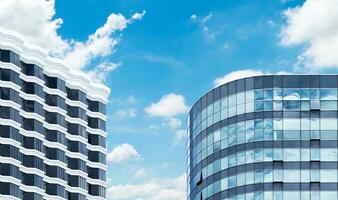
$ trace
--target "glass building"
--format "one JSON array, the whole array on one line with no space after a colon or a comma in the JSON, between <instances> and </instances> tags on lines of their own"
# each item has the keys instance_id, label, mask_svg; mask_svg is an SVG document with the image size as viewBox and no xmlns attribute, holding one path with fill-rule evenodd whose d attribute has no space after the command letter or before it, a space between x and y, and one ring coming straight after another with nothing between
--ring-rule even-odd
<instances>
[{"instance_id":1,"label":"glass building","mask_svg":"<svg viewBox=\"0 0 338 200\"><path fill-rule=\"evenodd\" d=\"M91 83L86 75L77 72L73 72L59 61L47 56L37 49L31 48L15 37L0 33L0 44L0 200L59 200L63 199L74 200L104 200L106 187L106 132L105 128L107 99L110 90L101 84Z\"/></svg>"},{"instance_id":2,"label":"glass building","mask_svg":"<svg viewBox=\"0 0 338 200\"><path fill-rule=\"evenodd\" d=\"M236 200L330 200L337 199L337 106L337 75L267 75L240 79L229 82L214 89L206 94L197 101L190 111L188 119L188 148L187 153L188 173L188 200L219 200L223 199Z\"/></svg>"}]
</instances>

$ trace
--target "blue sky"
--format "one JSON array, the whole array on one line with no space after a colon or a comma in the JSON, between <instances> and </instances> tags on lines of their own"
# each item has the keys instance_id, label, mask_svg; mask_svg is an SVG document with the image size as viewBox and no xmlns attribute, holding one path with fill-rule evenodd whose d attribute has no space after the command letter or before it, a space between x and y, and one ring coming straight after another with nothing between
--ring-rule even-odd
<instances>
[{"instance_id":1,"label":"blue sky","mask_svg":"<svg viewBox=\"0 0 338 200\"><path fill-rule=\"evenodd\" d=\"M18 18L33 17L26 13L33 11L43 20L38 22L34 30L27 29L11 24L4 28L17 31L24 35L31 35L30 42L55 41L55 46L45 43L40 44L52 52L64 44L62 57L69 61L79 61L77 69L93 72L95 76L100 78L111 90L108 107L108 166L109 199L179 199L185 195L184 175L186 168L186 140L184 133L188 109L198 98L217 84L236 77L256 73L275 73L279 72L290 73L335 72L338 65L338 56L334 55L338 47L337 0L310 0L306 2L299 0L264 0L252 1L246 0L226 1L216 0L211 2L204 0L195 1L161 0L82 0L47 2L39 0L35 7L29 6L21 0L15 0L21 9L19 14L11 13L0 14L0 22L13 15ZM90 48L98 46L96 42L102 38L106 39L108 46L99 53ZM39 29L47 30L48 36L33 39ZM46 28L45 24L58 21L57 25ZM82 49L85 55L81 61L78 56ZM129 194L120 195L125 191L134 191ZM166 191L173 196L165 198ZM4 4L0 11L6 11ZM75 53L69 55L67 50ZM9 7L11 3L6 0Z\"/></svg>"}]
</instances>

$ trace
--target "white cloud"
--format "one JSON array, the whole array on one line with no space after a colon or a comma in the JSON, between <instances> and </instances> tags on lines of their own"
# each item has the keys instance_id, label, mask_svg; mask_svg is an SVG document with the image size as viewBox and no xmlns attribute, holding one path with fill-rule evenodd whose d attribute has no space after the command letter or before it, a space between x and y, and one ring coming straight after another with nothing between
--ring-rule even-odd
<instances>
[{"instance_id":1,"label":"white cloud","mask_svg":"<svg viewBox=\"0 0 338 200\"><path fill-rule=\"evenodd\" d=\"M148 175L148 171L144 168L141 168L137 170L136 171L133 176L133 179L139 179L144 178Z\"/></svg>"},{"instance_id":2,"label":"white cloud","mask_svg":"<svg viewBox=\"0 0 338 200\"><path fill-rule=\"evenodd\" d=\"M126 143L116 146L107 156L107 160L114 163L124 163L133 160L139 160L141 159L141 155L138 152L132 145Z\"/></svg>"},{"instance_id":3,"label":"white cloud","mask_svg":"<svg viewBox=\"0 0 338 200\"><path fill-rule=\"evenodd\" d=\"M171 117L175 116L179 114L183 114L187 112L189 108L185 103L185 100L183 96L172 93L165 95L158 101L159 102L153 103L149 106L145 108L145 112L149 114L151 116L170 117Z\"/></svg>"},{"instance_id":4,"label":"white cloud","mask_svg":"<svg viewBox=\"0 0 338 200\"><path fill-rule=\"evenodd\" d=\"M215 80L214 81L214 86L216 87L237 79L243 78L260 75L261 75L265 74L261 71L259 70L248 69L244 70L240 70L232 72L222 77L218 78Z\"/></svg>"},{"instance_id":5,"label":"white cloud","mask_svg":"<svg viewBox=\"0 0 338 200\"><path fill-rule=\"evenodd\" d=\"M116 117L119 119L125 118L129 118L136 117L137 113L136 109L134 108L129 108L125 109L120 109L115 112L114 115Z\"/></svg>"},{"instance_id":6,"label":"white cloud","mask_svg":"<svg viewBox=\"0 0 338 200\"><path fill-rule=\"evenodd\" d=\"M55 12L55 1L53 0L48 1L44 0L35 0L33 4L31 1L23 0L1 0L0 7L0 27L6 30L15 32L18 34L28 42L38 45L50 52L57 55L63 54L68 47L68 42L64 40L58 35L57 31L61 26L64 21L60 18L54 18Z\"/></svg>"},{"instance_id":7,"label":"white cloud","mask_svg":"<svg viewBox=\"0 0 338 200\"><path fill-rule=\"evenodd\" d=\"M114 185L107 189L107 194L108 200L180 200L186 199L186 175L184 174L175 178L165 179L155 178L148 180L143 183L137 184Z\"/></svg>"},{"instance_id":8,"label":"white cloud","mask_svg":"<svg viewBox=\"0 0 338 200\"><path fill-rule=\"evenodd\" d=\"M273 20L269 20L266 22L269 27L274 27L275 25L274 21Z\"/></svg>"},{"instance_id":9,"label":"white cloud","mask_svg":"<svg viewBox=\"0 0 338 200\"><path fill-rule=\"evenodd\" d=\"M146 12L144 9L142 13L138 13L132 14L134 15L130 18L133 20L141 20L144 16L146 13Z\"/></svg>"},{"instance_id":10,"label":"white cloud","mask_svg":"<svg viewBox=\"0 0 338 200\"><path fill-rule=\"evenodd\" d=\"M226 49L230 47L230 44L226 42L222 45L222 49Z\"/></svg>"},{"instance_id":11,"label":"white cloud","mask_svg":"<svg viewBox=\"0 0 338 200\"><path fill-rule=\"evenodd\" d=\"M82 70L95 59L107 57L114 52L114 48L119 40L119 36L113 36L113 33L124 30L126 26L136 20L140 20L145 15L145 11L133 14L129 20L120 14L110 14L105 24L97 29L95 32L88 37L87 41L77 41L74 39L63 39L57 32L61 27L63 20L62 18L55 18L55 0L36 0L33 2L26 0L1 0L0 7L0 31L7 32L17 35L26 42L39 46L46 50L50 55L58 57L65 60L69 67L76 70ZM105 78L107 73L115 69L117 64L104 62L88 73L93 76L94 80L101 81Z\"/></svg>"},{"instance_id":12,"label":"white cloud","mask_svg":"<svg viewBox=\"0 0 338 200\"><path fill-rule=\"evenodd\" d=\"M168 121L168 125L172 128L177 129L175 128L180 128L182 125L182 121L176 118L170 118Z\"/></svg>"},{"instance_id":13,"label":"white cloud","mask_svg":"<svg viewBox=\"0 0 338 200\"><path fill-rule=\"evenodd\" d=\"M193 20L197 19L197 15L195 14L193 14L189 17Z\"/></svg>"},{"instance_id":14,"label":"white cloud","mask_svg":"<svg viewBox=\"0 0 338 200\"><path fill-rule=\"evenodd\" d=\"M186 138L186 130L182 129L178 129L180 130L176 130L175 134L174 141L173 145L177 145L181 143L184 138Z\"/></svg>"},{"instance_id":15,"label":"white cloud","mask_svg":"<svg viewBox=\"0 0 338 200\"><path fill-rule=\"evenodd\" d=\"M130 95L126 97L118 97L111 100L112 103L119 106L124 106L131 105L135 104L137 100L133 95Z\"/></svg>"},{"instance_id":16,"label":"white cloud","mask_svg":"<svg viewBox=\"0 0 338 200\"><path fill-rule=\"evenodd\" d=\"M191 15L190 18L190 19L196 23L200 26L203 33L206 38L210 40L214 40L216 35L217 33L218 35L218 31L210 30L209 25L208 27L208 23L213 17L213 13L209 13L208 15L204 16L199 16L195 14Z\"/></svg>"},{"instance_id":17,"label":"white cloud","mask_svg":"<svg viewBox=\"0 0 338 200\"><path fill-rule=\"evenodd\" d=\"M68 64L77 69L81 69L88 64L95 58L99 57L103 57L108 55L112 53L114 46L118 43L118 39L112 37L112 33L117 32L115 31L120 31L126 28L129 20L120 14L116 14L112 13L108 18L105 24L101 27L97 29L95 33L89 36L87 42L73 42L71 51L65 56L65 60Z\"/></svg>"},{"instance_id":18,"label":"white cloud","mask_svg":"<svg viewBox=\"0 0 338 200\"><path fill-rule=\"evenodd\" d=\"M120 64L107 62L104 62L102 63L92 70L88 72L89 76L94 80L97 80L101 82L105 80L110 72L114 71L114 70L120 66Z\"/></svg>"},{"instance_id":19,"label":"white cloud","mask_svg":"<svg viewBox=\"0 0 338 200\"><path fill-rule=\"evenodd\" d=\"M128 96L128 98L126 100L128 103L133 104L136 102L136 98L132 95Z\"/></svg>"},{"instance_id":20,"label":"white cloud","mask_svg":"<svg viewBox=\"0 0 338 200\"><path fill-rule=\"evenodd\" d=\"M298 65L308 67L315 70L327 67L334 67L338 68L338 58L337 54L338 50L338 0L307 0L300 6L288 9L284 12L287 22L286 26L281 29L281 44L286 46L304 44L306 48L298 58Z\"/></svg>"}]
</instances>

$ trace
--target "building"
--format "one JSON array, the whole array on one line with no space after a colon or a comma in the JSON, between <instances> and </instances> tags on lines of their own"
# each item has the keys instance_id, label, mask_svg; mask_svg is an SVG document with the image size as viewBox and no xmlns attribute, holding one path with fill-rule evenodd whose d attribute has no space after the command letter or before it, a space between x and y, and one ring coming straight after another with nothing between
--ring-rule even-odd
<instances>
[{"instance_id":1,"label":"building","mask_svg":"<svg viewBox=\"0 0 338 200\"><path fill-rule=\"evenodd\" d=\"M337 75L266 75L240 79L226 83L210 91L196 102L189 113L188 142L188 171L188 200L219 200L223 199L236 200L253 199L266 200L320 200L337 199Z\"/></svg>"},{"instance_id":2,"label":"building","mask_svg":"<svg viewBox=\"0 0 338 200\"><path fill-rule=\"evenodd\" d=\"M109 89L100 84L90 82L87 76L78 72L74 72L68 68L59 60L48 57L38 49L26 44L16 37L0 33L0 199L8 200L12 199L35 200L56 200L61 199L76 200L105 199L106 181L106 109L107 98L109 94Z\"/></svg>"}]
</instances>

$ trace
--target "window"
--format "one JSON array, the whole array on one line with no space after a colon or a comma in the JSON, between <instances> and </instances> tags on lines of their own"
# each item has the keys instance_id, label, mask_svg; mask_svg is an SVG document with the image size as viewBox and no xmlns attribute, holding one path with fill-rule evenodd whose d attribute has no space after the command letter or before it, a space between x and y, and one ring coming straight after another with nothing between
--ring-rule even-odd
<instances>
[{"instance_id":1,"label":"window","mask_svg":"<svg viewBox=\"0 0 338 200\"><path fill-rule=\"evenodd\" d=\"M88 167L88 176L93 179L99 179L105 181L106 179L106 172L103 170L98 168L94 168Z\"/></svg>"},{"instance_id":2,"label":"window","mask_svg":"<svg viewBox=\"0 0 338 200\"><path fill-rule=\"evenodd\" d=\"M86 118L86 114L85 110L82 109L78 107L69 106L67 107L68 113L68 114L70 117L79 118L85 120Z\"/></svg>"},{"instance_id":3,"label":"window","mask_svg":"<svg viewBox=\"0 0 338 200\"><path fill-rule=\"evenodd\" d=\"M67 178L67 175L65 169L62 168L58 166L48 166L47 164L46 169L46 175L50 177L58 178L64 180L68 179Z\"/></svg>"},{"instance_id":4,"label":"window","mask_svg":"<svg viewBox=\"0 0 338 200\"><path fill-rule=\"evenodd\" d=\"M65 100L61 97L57 95L53 95L47 94L46 97L46 104L52 106L56 106L62 109L66 110L66 107Z\"/></svg>"},{"instance_id":5,"label":"window","mask_svg":"<svg viewBox=\"0 0 338 200\"><path fill-rule=\"evenodd\" d=\"M37 150L41 152L44 152L44 148L43 143L42 141L34 137L24 137L23 140L23 147L27 148L28 149L33 149Z\"/></svg>"},{"instance_id":6,"label":"window","mask_svg":"<svg viewBox=\"0 0 338 200\"><path fill-rule=\"evenodd\" d=\"M31 76L35 76L41 79L43 79L43 73L42 69L37 66L33 64L30 64L22 63L22 72L26 75Z\"/></svg>"},{"instance_id":7,"label":"window","mask_svg":"<svg viewBox=\"0 0 338 200\"><path fill-rule=\"evenodd\" d=\"M79 187L86 190L87 188L87 186L86 179L82 177L78 176L76 176L68 175L68 185L72 186L73 187Z\"/></svg>"},{"instance_id":8,"label":"window","mask_svg":"<svg viewBox=\"0 0 338 200\"><path fill-rule=\"evenodd\" d=\"M106 130L106 126L105 121L101 120L103 119L88 117L88 126L92 128L100 129L104 131Z\"/></svg>"},{"instance_id":9,"label":"window","mask_svg":"<svg viewBox=\"0 0 338 200\"><path fill-rule=\"evenodd\" d=\"M64 92L66 92L65 82L62 80L56 77L53 77L45 76L45 83L47 87L54 89L58 89Z\"/></svg>"},{"instance_id":10,"label":"window","mask_svg":"<svg viewBox=\"0 0 338 200\"><path fill-rule=\"evenodd\" d=\"M103 137L99 135L92 134L88 134L88 143L94 145L98 145L105 148L106 146L106 139Z\"/></svg>"},{"instance_id":11,"label":"window","mask_svg":"<svg viewBox=\"0 0 338 200\"><path fill-rule=\"evenodd\" d=\"M20 180L21 180L22 175L19 169L20 168L16 166L11 164L4 163L0 163L0 175L9 176L15 177L16 178Z\"/></svg>"},{"instance_id":12,"label":"window","mask_svg":"<svg viewBox=\"0 0 338 200\"><path fill-rule=\"evenodd\" d=\"M9 195L11 195L19 198L20 200L22 197L22 193L18 186L14 184L10 183L0 182L0 194Z\"/></svg>"},{"instance_id":13,"label":"window","mask_svg":"<svg viewBox=\"0 0 338 200\"><path fill-rule=\"evenodd\" d=\"M71 99L69 100L80 101L86 104L87 102L85 93L76 89L71 89L67 88L67 98Z\"/></svg>"},{"instance_id":14,"label":"window","mask_svg":"<svg viewBox=\"0 0 338 200\"><path fill-rule=\"evenodd\" d=\"M24 118L22 119L23 124L23 128L26 130L31 131L35 131L41 134L42 134L44 133L44 129L42 123L38 121L33 119Z\"/></svg>"},{"instance_id":15,"label":"window","mask_svg":"<svg viewBox=\"0 0 338 200\"><path fill-rule=\"evenodd\" d=\"M4 100L10 100L10 88L0 88L0 98Z\"/></svg>"},{"instance_id":16,"label":"window","mask_svg":"<svg viewBox=\"0 0 338 200\"><path fill-rule=\"evenodd\" d=\"M2 69L1 67L0 72L0 77L2 81L9 81L14 83L18 85L21 85L21 80L20 82L19 74L15 72L8 69Z\"/></svg>"},{"instance_id":17,"label":"window","mask_svg":"<svg viewBox=\"0 0 338 200\"><path fill-rule=\"evenodd\" d=\"M38 170L44 171L44 166L43 159L39 158L35 156L24 155L23 158L23 165L26 167L40 169Z\"/></svg>"},{"instance_id":18,"label":"window","mask_svg":"<svg viewBox=\"0 0 338 200\"><path fill-rule=\"evenodd\" d=\"M54 148L50 148L46 147L46 157L53 160L58 160L66 163L66 157L65 152L62 151L62 150Z\"/></svg>"},{"instance_id":19,"label":"window","mask_svg":"<svg viewBox=\"0 0 338 200\"><path fill-rule=\"evenodd\" d=\"M7 119L11 119L19 123L21 123L21 116L19 115L19 111L16 110L10 107L8 107L0 106L0 118Z\"/></svg>"},{"instance_id":20,"label":"window","mask_svg":"<svg viewBox=\"0 0 338 200\"><path fill-rule=\"evenodd\" d=\"M22 107L24 111L29 112L33 112L38 114L42 116L44 116L44 112L43 107L42 105L34 101L27 100L23 100L22 103Z\"/></svg>"},{"instance_id":21,"label":"window","mask_svg":"<svg viewBox=\"0 0 338 200\"><path fill-rule=\"evenodd\" d=\"M22 157L22 155L19 150L19 149L11 145L4 144L0 144L0 156L6 157L10 157L15 159L21 161Z\"/></svg>"},{"instance_id":22,"label":"window","mask_svg":"<svg viewBox=\"0 0 338 200\"><path fill-rule=\"evenodd\" d=\"M63 133L56 130L50 130L46 129L46 138L48 141L62 143L60 144L66 145L67 141L67 140L64 134Z\"/></svg>"},{"instance_id":23,"label":"window","mask_svg":"<svg viewBox=\"0 0 338 200\"><path fill-rule=\"evenodd\" d=\"M1 125L0 126L0 137L5 138L10 138L15 140L21 143L22 139L22 137L20 133L19 134L19 130L9 126Z\"/></svg>"},{"instance_id":24,"label":"window","mask_svg":"<svg viewBox=\"0 0 338 200\"><path fill-rule=\"evenodd\" d=\"M86 138L87 137L86 132L86 128L78 124L68 123L67 126L68 127L67 130L70 134L75 135L79 135Z\"/></svg>"},{"instance_id":25,"label":"window","mask_svg":"<svg viewBox=\"0 0 338 200\"><path fill-rule=\"evenodd\" d=\"M75 158L68 158L68 167L71 169L80 170L86 172L86 168L87 169L85 161Z\"/></svg>"},{"instance_id":26,"label":"window","mask_svg":"<svg viewBox=\"0 0 338 200\"><path fill-rule=\"evenodd\" d=\"M66 191L64 187L60 185L56 184L54 184L46 183L46 193L50 195L54 195L59 196L65 198L66 196Z\"/></svg>"},{"instance_id":27,"label":"window","mask_svg":"<svg viewBox=\"0 0 338 200\"><path fill-rule=\"evenodd\" d=\"M43 200L43 196L39 194L32 192L23 192L23 200Z\"/></svg>"},{"instance_id":28,"label":"window","mask_svg":"<svg viewBox=\"0 0 338 200\"><path fill-rule=\"evenodd\" d=\"M43 178L37 175L33 174L23 174L23 178L22 180L23 184L30 186L34 186L44 189L44 185Z\"/></svg>"},{"instance_id":29,"label":"window","mask_svg":"<svg viewBox=\"0 0 338 200\"><path fill-rule=\"evenodd\" d=\"M283 100L300 100L300 90L298 89L284 89L283 92Z\"/></svg>"},{"instance_id":30,"label":"window","mask_svg":"<svg viewBox=\"0 0 338 200\"><path fill-rule=\"evenodd\" d=\"M62 126L66 126L64 125L66 124L65 117L57 113L51 112L46 112L46 115L45 116L46 122L53 124L58 124Z\"/></svg>"},{"instance_id":31,"label":"window","mask_svg":"<svg viewBox=\"0 0 338 200\"><path fill-rule=\"evenodd\" d=\"M30 94L34 94L42 98L44 98L44 93L42 88L43 87L39 85L31 82L23 82L22 89L25 93Z\"/></svg>"},{"instance_id":32,"label":"window","mask_svg":"<svg viewBox=\"0 0 338 200\"><path fill-rule=\"evenodd\" d=\"M97 185L88 184L88 192L90 195L97 196L105 197L105 194L106 192L104 187Z\"/></svg>"},{"instance_id":33,"label":"window","mask_svg":"<svg viewBox=\"0 0 338 200\"><path fill-rule=\"evenodd\" d=\"M87 150L86 145L80 142L76 141L68 141L68 150L70 150L72 152L77 152L81 153L85 155L87 155Z\"/></svg>"}]
</instances>

